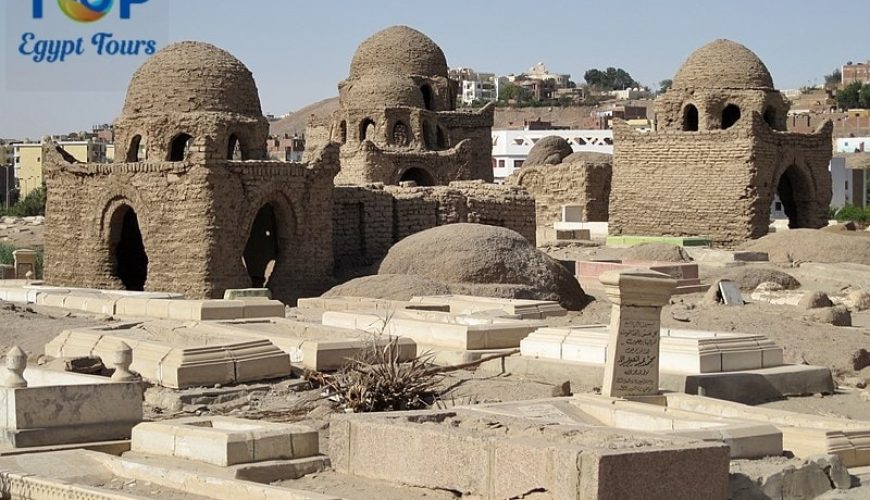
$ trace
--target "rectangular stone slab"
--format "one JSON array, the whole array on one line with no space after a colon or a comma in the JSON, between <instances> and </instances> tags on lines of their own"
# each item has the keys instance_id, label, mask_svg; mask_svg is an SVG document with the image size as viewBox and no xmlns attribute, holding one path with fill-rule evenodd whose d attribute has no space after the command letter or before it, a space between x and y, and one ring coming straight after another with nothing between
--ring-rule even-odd
<instances>
[{"instance_id":1,"label":"rectangular stone slab","mask_svg":"<svg viewBox=\"0 0 870 500\"><path fill-rule=\"evenodd\" d=\"M263 318L259 319L223 321L209 324L210 328L218 329L222 332L240 338L246 337L266 339L290 355L291 362L311 370L326 371L339 369L364 349L371 347L373 342L383 348L391 340L385 336L377 339L372 333L368 332L293 320L285 318ZM396 342L400 362L409 360L417 355L418 346L412 339L398 338Z\"/></svg>"},{"instance_id":2,"label":"rectangular stone slab","mask_svg":"<svg viewBox=\"0 0 870 500\"><path fill-rule=\"evenodd\" d=\"M695 374L748 370L781 366L783 362L783 349L761 335L662 328L660 332L660 366L662 371ZM603 325L586 325L566 328L544 328L537 330L524 339L520 345L522 355L533 357L585 363L604 364L608 346L607 327Z\"/></svg>"},{"instance_id":3,"label":"rectangular stone slab","mask_svg":"<svg viewBox=\"0 0 870 500\"><path fill-rule=\"evenodd\" d=\"M0 442L18 448L125 439L129 437L131 428L142 420L142 386L137 383L115 383L104 377L53 371L32 367L25 370L24 376L30 386L23 388L0 388Z\"/></svg>"},{"instance_id":4,"label":"rectangular stone slab","mask_svg":"<svg viewBox=\"0 0 870 500\"><path fill-rule=\"evenodd\" d=\"M519 498L531 491L546 491L548 498L617 500L636 498L651 500L684 498L725 499L728 494L729 451L725 445L686 438L575 425L547 425L521 418L480 414L465 409L335 416L330 427L330 453L335 469L342 473L422 487L444 489L485 498Z\"/></svg>"},{"instance_id":5,"label":"rectangular stone slab","mask_svg":"<svg viewBox=\"0 0 870 500\"><path fill-rule=\"evenodd\" d=\"M121 341L127 344L133 349L133 362L131 369L147 380L165 387L178 388L247 382L287 376L292 372L289 355L266 339L248 336L239 338L204 323L187 324L169 321L123 323L91 328L72 329L63 332L45 346L45 354L57 358L70 358L94 356L109 360Z\"/></svg>"},{"instance_id":6,"label":"rectangular stone slab","mask_svg":"<svg viewBox=\"0 0 870 500\"><path fill-rule=\"evenodd\" d=\"M143 423L136 426L132 431L131 451L151 455L168 456L224 466L262 462L272 460L305 458L319 454L318 432L302 425L282 424L218 416L212 417L194 417Z\"/></svg>"},{"instance_id":7,"label":"rectangular stone slab","mask_svg":"<svg viewBox=\"0 0 870 500\"><path fill-rule=\"evenodd\" d=\"M411 302L417 304L436 304L441 303L449 305L449 312L456 314L472 314L480 312L496 310L504 312L508 316L520 319L542 319L557 316L565 316L568 312L555 301L495 298L464 295L441 295L439 296L418 296L412 297Z\"/></svg>"},{"instance_id":8,"label":"rectangular stone slab","mask_svg":"<svg viewBox=\"0 0 870 500\"><path fill-rule=\"evenodd\" d=\"M409 311L397 311L388 315L371 312L326 312L323 316L323 325L342 327L410 338L419 343L444 348L470 350L511 348L519 346L521 340L537 328L545 326L543 322L515 320L500 318L486 318L437 312Z\"/></svg>"}]
</instances>

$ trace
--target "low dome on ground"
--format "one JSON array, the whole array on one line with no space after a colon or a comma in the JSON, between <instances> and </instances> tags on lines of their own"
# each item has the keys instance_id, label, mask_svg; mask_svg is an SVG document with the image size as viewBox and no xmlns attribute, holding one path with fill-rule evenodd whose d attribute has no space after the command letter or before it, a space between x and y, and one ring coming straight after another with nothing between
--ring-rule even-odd
<instances>
[{"instance_id":1,"label":"low dome on ground","mask_svg":"<svg viewBox=\"0 0 870 500\"><path fill-rule=\"evenodd\" d=\"M773 233L744 245L744 249L748 250L768 253L770 261L787 263L796 262L809 262L830 263L847 262L870 265L870 233L860 231L846 232L823 231L811 229L796 229Z\"/></svg>"},{"instance_id":2,"label":"low dome on ground","mask_svg":"<svg viewBox=\"0 0 870 500\"><path fill-rule=\"evenodd\" d=\"M357 278L337 286L323 294L322 297L366 297L391 300L406 301L415 296L445 295L450 293L450 289L445 285L422 276L414 275L379 274Z\"/></svg>"},{"instance_id":3,"label":"low dome on ground","mask_svg":"<svg viewBox=\"0 0 870 500\"><path fill-rule=\"evenodd\" d=\"M379 275L417 275L442 283L453 293L509 298L556 300L566 309L579 310L591 300L583 291L573 274L559 262L540 251L517 232L497 226L462 223L437 227L411 235L392 247L382 262L379 271Z\"/></svg>"}]
</instances>

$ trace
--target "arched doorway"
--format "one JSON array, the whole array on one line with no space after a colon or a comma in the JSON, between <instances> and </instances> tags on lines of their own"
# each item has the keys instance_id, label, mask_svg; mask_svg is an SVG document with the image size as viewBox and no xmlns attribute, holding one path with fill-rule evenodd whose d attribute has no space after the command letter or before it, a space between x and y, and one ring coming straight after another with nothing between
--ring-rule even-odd
<instances>
[{"instance_id":1,"label":"arched doorway","mask_svg":"<svg viewBox=\"0 0 870 500\"><path fill-rule=\"evenodd\" d=\"M764 120L772 129L777 130L777 112L772 106L768 106L765 110L763 116Z\"/></svg>"},{"instance_id":2,"label":"arched doorway","mask_svg":"<svg viewBox=\"0 0 870 500\"><path fill-rule=\"evenodd\" d=\"M279 250L277 230L278 226L275 207L269 202L259 210L253 222L243 256L243 262L250 278L252 287L257 288L267 287L271 275L277 262Z\"/></svg>"},{"instance_id":3,"label":"arched doorway","mask_svg":"<svg viewBox=\"0 0 870 500\"><path fill-rule=\"evenodd\" d=\"M435 181L431 174L425 169L417 167L413 167L406 170L402 175L399 182L413 181L418 186L431 186L435 185Z\"/></svg>"},{"instance_id":4,"label":"arched doorway","mask_svg":"<svg viewBox=\"0 0 870 500\"><path fill-rule=\"evenodd\" d=\"M172 140L169 151L168 160L173 162L184 161L186 157L192 142L192 136L185 133L181 133Z\"/></svg>"},{"instance_id":5,"label":"arched doorway","mask_svg":"<svg viewBox=\"0 0 870 500\"><path fill-rule=\"evenodd\" d=\"M126 290L135 291L143 291L147 280L148 258L144 245L137 214L130 205L121 205L114 213L110 221L110 249L113 265L113 275L119 279Z\"/></svg>"},{"instance_id":6,"label":"arched doorway","mask_svg":"<svg viewBox=\"0 0 870 500\"><path fill-rule=\"evenodd\" d=\"M782 204L782 209L789 221L788 227L791 229L812 227L806 223L808 217L811 217L813 208L812 203L813 196L811 184L797 167L793 165L785 170L778 180L776 187L776 194Z\"/></svg>"},{"instance_id":7,"label":"arched doorway","mask_svg":"<svg viewBox=\"0 0 870 500\"><path fill-rule=\"evenodd\" d=\"M685 107L683 112L682 129L684 131L698 131L699 127L699 116L697 107L692 104L690 104Z\"/></svg>"}]
</instances>

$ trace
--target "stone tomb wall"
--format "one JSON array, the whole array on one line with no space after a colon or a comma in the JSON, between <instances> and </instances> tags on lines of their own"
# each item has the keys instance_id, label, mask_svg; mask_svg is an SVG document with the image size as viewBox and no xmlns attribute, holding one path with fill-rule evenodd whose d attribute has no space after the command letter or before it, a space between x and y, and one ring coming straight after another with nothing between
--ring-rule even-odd
<instances>
[{"instance_id":1,"label":"stone tomb wall","mask_svg":"<svg viewBox=\"0 0 870 500\"><path fill-rule=\"evenodd\" d=\"M698 132L664 131L638 133L622 123L615 124L614 172L611 198L609 227L611 235L670 236L710 236L715 246L732 246L748 239L766 235L770 221L770 205L780 180L787 171L791 178L798 215L795 222L801 227L819 228L825 226L831 194L831 181L827 166L831 156L830 139L831 127L827 126L812 134L793 134L772 130L756 112L727 130L711 130Z\"/></svg>"},{"instance_id":2,"label":"stone tomb wall","mask_svg":"<svg viewBox=\"0 0 870 500\"><path fill-rule=\"evenodd\" d=\"M410 235L440 225L466 222L496 225L515 230L531 241L535 241L535 223L534 200L525 189L513 186L506 187L475 181L451 182L449 186L407 188L398 186L335 186L333 221L333 251L336 268L343 268L370 265L381 259L393 244Z\"/></svg>"},{"instance_id":3,"label":"stone tomb wall","mask_svg":"<svg viewBox=\"0 0 870 500\"><path fill-rule=\"evenodd\" d=\"M47 216L52 222L46 230L45 243L46 258L45 281L51 285L109 289L131 288L121 278L116 250L129 224L128 212L134 211L148 264L138 260L134 267L147 269L144 290L180 292L188 298L221 298L225 289L250 287L252 282L242 258L259 212L269 204L274 212L277 257L268 282L275 298L291 303L301 296L319 294L330 285L332 266L331 241L333 178L338 169L337 148L324 149L310 164L260 161L158 162L101 164L74 164L48 144L43 151L48 191Z\"/></svg>"},{"instance_id":4,"label":"stone tomb wall","mask_svg":"<svg viewBox=\"0 0 870 500\"><path fill-rule=\"evenodd\" d=\"M552 165L540 165L525 167L507 179L507 184L525 187L535 197L537 224L550 226L561 219L561 206L566 205L580 205L583 209L583 221L588 222L606 222L608 218L608 211L612 169L610 164L579 161Z\"/></svg>"}]
</instances>

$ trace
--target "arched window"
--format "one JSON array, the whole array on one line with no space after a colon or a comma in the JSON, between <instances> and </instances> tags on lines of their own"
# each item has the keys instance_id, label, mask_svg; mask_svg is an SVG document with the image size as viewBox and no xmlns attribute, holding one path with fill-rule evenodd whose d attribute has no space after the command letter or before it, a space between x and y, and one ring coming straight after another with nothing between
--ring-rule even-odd
<instances>
[{"instance_id":1,"label":"arched window","mask_svg":"<svg viewBox=\"0 0 870 500\"><path fill-rule=\"evenodd\" d=\"M375 124L373 120L369 118L366 118L360 123L359 128L359 141L361 142L367 140L372 133L374 132Z\"/></svg>"},{"instance_id":2,"label":"arched window","mask_svg":"<svg viewBox=\"0 0 870 500\"><path fill-rule=\"evenodd\" d=\"M140 157L139 153L140 151L141 139L142 139L141 135L135 135L131 141L126 155L126 162L131 163L140 162Z\"/></svg>"},{"instance_id":3,"label":"arched window","mask_svg":"<svg viewBox=\"0 0 870 500\"><path fill-rule=\"evenodd\" d=\"M683 110L682 129L684 131L698 131L699 125L699 118L698 111L697 107L692 104L688 104Z\"/></svg>"},{"instance_id":4,"label":"arched window","mask_svg":"<svg viewBox=\"0 0 870 500\"><path fill-rule=\"evenodd\" d=\"M741 115L740 109L737 105L733 104L728 104L722 111L721 127L723 130L732 127L740 119Z\"/></svg>"},{"instance_id":5,"label":"arched window","mask_svg":"<svg viewBox=\"0 0 870 500\"><path fill-rule=\"evenodd\" d=\"M339 140L341 144L346 144L347 140L347 123L344 119L340 122L339 131Z\"/></svg>"},{"instance_id":6,"label":"arched window","mask_svg":"<svg viewBox=\"0 0 870 500\"><path fill-rule=\"evenodd\" d=\"M763 116L765 122L772 128L777 130L777 115L776 111L773 106L769 106L765 108Z\"/></svg>"},{"instance_id":7,"label":"arched window","mask_svg":"<svg viewBox=\"0 0 870 500\"><path fill-rule=\"evenodd\" d=\"M426 147L431 150L436 148L433 148L433 143L432 130L431 126L428 121L423 121L422 126L423 141Z\"/></svg>"},{"instance_id":8,"label":"arched window","mask_svg":"<svg viewBox=\"0 0 870 500\"><path fill-rule=\"evenodd\" d=\"M429 110L433 110L433 93L432 88L428 85L423 85L420 90L423 96L424 103L425 109Z\"/></svg>"},{"instance_id":9,"label":"arched window","mask_svg":"<svg viewBox=\"0 0 870 500\"><path fill-rule=\"evenodd\" d=\"M181 133L176 136L172 141L169 150L168 161L173 162L184 161L189 151L193 138L189 134Z\"/></svg>"},{"instance_id":10,"label":"arched window","mask_svg":"<svg viewBox=\"0 0 870 500\"><path fill-rule=\"evenodd\" d=\"M407 146L410 142L410 132L407 126L401 121L397 121L393 127L392 138L393 143L398 146Z\"/></svg>"},{"instance_id":11,"label":"arched window","mask_svg":"<svg viewBox=\"0 0 870 500\"><path fill-rule=\"evenodd\" d=\"M228 141L227 156L227 160L242 160L247 159L243 153L240 142L235 134L231 134Z\"/></svg>"}]
</instances>

